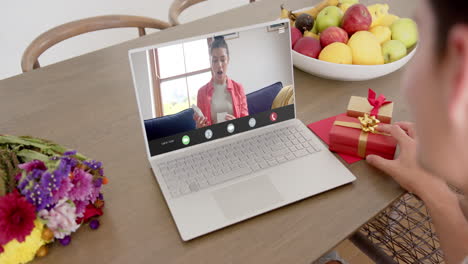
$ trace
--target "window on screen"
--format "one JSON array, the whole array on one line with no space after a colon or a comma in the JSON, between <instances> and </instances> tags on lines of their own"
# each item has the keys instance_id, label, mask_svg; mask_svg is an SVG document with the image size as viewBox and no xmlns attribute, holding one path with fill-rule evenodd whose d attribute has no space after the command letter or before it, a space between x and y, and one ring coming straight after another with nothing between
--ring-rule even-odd
<instances>
[{"instance_id":1,"label":"window on screen","mask_svg":"<svg viewBox=\"0 0 468 264\"><path fill-rule=\"evenodd\" d=\"M197 93L199 88L205 84L211 79L209 55L208 50L208 43L206 39L203 39L195 41L159 48L155 52L156 75L158 75L156 87L159 87L161 98L161 102L156 102L156 105L162 105L160 116L175 114L189 107L197 102Z\"/></svg>"}]
</instances>

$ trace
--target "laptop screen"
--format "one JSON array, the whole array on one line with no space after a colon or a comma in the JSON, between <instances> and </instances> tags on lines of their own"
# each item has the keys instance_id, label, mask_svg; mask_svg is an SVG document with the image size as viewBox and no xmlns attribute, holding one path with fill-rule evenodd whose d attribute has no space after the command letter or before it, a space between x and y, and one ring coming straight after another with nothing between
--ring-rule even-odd
<instances>
[{"instance_id":1,"label":"laptop screen","mask_svg":"<svg viewBox=\"0 0 468 264\"><path fill-rule=\"evenodd\" d=\"M129 51L130 60L137 99L150 156L157 155L230 136L295 118L293 79L289 23L276 21L269 23L173 42Z\"/></svg>"}]
</instances>

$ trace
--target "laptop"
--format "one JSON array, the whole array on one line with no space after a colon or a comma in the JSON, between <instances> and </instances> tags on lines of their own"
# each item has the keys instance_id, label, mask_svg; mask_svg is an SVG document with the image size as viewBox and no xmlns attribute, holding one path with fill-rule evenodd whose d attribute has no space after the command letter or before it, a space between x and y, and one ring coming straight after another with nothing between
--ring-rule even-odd
<instances>
[{"instance_id":1,"label":"laptop","mask_svg":"<svg viewBox=\"0 0 468 264\"><path fill-rule=\"evenodd\" d=\"M289 20L278 20L271 22L130 50L129 56L145 145L150 164L182 239L186 241L303 199L352 182L356 179L352 174L304 124L296 118L296 111Z\"/></svg>"}]
</instances>

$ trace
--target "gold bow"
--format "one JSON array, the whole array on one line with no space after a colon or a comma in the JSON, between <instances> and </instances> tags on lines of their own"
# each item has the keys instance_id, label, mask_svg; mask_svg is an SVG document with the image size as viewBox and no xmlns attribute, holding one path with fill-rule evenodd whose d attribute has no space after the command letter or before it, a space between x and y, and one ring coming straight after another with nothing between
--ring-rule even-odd
<instances>
[{"instance_id":1,"label":"gold bow","mask_svg":"<svg viewBox=\"0 0 468 264\"><path fill-rule=\"evenodd\" d=\"M334 121L334 125L351 128L361 129L361 133L359 137L358 149L356 154L364 159L366 156L367 142L369 133L378 134L388 136L390 135L383 133L377 131L377 127L380 122L375 116L370 116L366 113L363 117L357 117L361 124L351 122L339 121Z\"/></svg>"},{"instance_id":2,"label":"gold bow","mask_svg":"<svg viewBox=\"0 0 468 264\"><path fill-rule=\"evenodd\" d=\"M361 124L361 130L367 133L373 133L375 134L377 132L376 129L378 125L381 122L374 116L369 116L369 114L368 113L364 113L366 114L362 117L358 117L359 120Z\"/></svg>"}]
</instances>

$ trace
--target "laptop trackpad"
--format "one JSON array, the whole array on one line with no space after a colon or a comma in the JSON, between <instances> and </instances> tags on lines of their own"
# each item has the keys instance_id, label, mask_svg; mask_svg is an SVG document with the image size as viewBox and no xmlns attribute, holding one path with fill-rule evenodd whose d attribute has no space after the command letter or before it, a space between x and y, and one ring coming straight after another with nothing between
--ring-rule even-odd
<instances>
[{"instance_id":1,"label":"laptop trackpad","mask_svg":"<svg viewBox=\"0 0 468 264\"><path fill-rule=\"evenodd\" d=\"M279 202L283 201L283 198L271 181L269 177L265 175L266 176L261 176L248 180L217 190L212 193L221 210L222 210L226 218L230 219L234 219L248 215L256 214L260 210L271 206Z\"/></svg>"}]
</instances>

